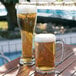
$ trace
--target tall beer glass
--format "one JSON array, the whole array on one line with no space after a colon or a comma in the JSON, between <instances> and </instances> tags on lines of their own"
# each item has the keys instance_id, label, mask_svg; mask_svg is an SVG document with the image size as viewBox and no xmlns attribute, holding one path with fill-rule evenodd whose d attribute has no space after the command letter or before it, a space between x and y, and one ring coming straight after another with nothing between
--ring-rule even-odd
<instances>
[{"instance_id":1,"label":"tall beer glass","mask_svg":"<svg viewBox=\"0 0 76 76\"><path fill-rule=\"evenodd\" d=\"M33 35L33 31L35 26L36 18L36 7L37 6L33 5L20 4L17 6L17 10L18 22L20 28L22 43L22 56L20 60L20 63L23 64L29 64L27 65L33 64L33 54L32 47Z\"/></svg>"},{"instance_id":2,"label":"tall beer glass","mask_svg":"<svg viewBox=\"0 0 76 76\"><path fill-rule=\"evenodd\" d=\"M37 34L35 37L35 57L36 67L36 71L43 73L48 72L46 73L50 72L48 73L55 72L55 64L56 66L55 62L56 64L55 59L55 54L56 50L55 49L56 45L55 47L56 41L56 36L53 34Z\"/></svg>"}]
</instances>

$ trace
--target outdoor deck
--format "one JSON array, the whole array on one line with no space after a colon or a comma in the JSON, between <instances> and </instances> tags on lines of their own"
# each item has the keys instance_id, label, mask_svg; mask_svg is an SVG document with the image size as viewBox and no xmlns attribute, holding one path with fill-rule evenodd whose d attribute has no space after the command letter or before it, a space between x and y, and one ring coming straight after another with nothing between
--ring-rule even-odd
<instances>
[{"instance_id":1,"label":"outdoor deck","mask_svg":"<svg viewBox=\"0 0 76 76\"><path fill-rule=\"evenodd\" d=\"M19 66L19 59L21 58L18 58L0 67L0 76L55 76L52 72L52 74L42 74L35 72L34 71L34 67L35 68L33 64L33 66L29 66L23 65L25 66ZM74 45L69 45L65 44L64 47L64 55L63 60L60 64L56 65L56 70L59 71L58 75L57 76L76 76L76 46ZM60 51L57 51L56 56L56 60L57 62L60 58L61 52L61 48L60 50L58 49L56 49ZM34 72L34 75L33 75L32 71L33 72ZM57 47L59 46L61 45L57 45Z\"/></svg>"}]
</instances>

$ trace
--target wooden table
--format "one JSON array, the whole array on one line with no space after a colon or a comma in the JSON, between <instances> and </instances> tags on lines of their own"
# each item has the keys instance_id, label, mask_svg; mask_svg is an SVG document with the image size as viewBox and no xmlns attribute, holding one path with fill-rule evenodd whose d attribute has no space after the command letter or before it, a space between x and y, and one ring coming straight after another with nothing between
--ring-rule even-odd
<instances>
[{"instance_id":1,"label":"wooden table","mask_svg":"<svg viewBox=\"0 0 76 76\"><path fill-rule=\"evenodd\" d=\"M33 64L33 66L25 66L27 65L21 66L19 64L19 59L21 58L18 58L0 67L0 76L55 76L54 73L50 74L43 74L35 72L34 69L35 68ZM56 65L56 70L60 72L56 75L59 76L76 76L76 46L74 45L69 45L65 44L64 47L64 55L63 60L60 64ZM57 49L58 51L56 53L56 60L57 62L60 58L61 53L61 49L58 48ZM57 45L57 47L59 46L61 48L60 46L61 45Z\"/></svg>"}]
</instances>

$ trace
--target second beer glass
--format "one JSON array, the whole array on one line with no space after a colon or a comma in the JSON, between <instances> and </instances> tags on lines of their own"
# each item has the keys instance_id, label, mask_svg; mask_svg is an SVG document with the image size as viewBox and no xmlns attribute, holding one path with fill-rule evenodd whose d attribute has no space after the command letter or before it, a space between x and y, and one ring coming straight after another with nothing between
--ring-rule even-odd
<instances>
[{"instance_id":1,"label":"second beer glass","mask_svg":"<svg viewBox=\"0 0 76 76\"><path fill-rule=\"evenodd\" d=\"M55 68L55 46L56 36L52 34L39 34L35 36L35 53L36 67L36 71L43 72L41 73L49 72L53 72Z\"/></svg>"},{"instance_id":2,"label":"second beer glass","mask_svg":"<svg viewBox=\"0 0 76 76\"><path fill-rule=\"evenodd\" d=\"M20 60L20 63L23 64L27 64L28 65L33 64L33 54L32 47L33 35L33 31L35 26L36 16L36 7L37 6L33 5L19 4L17 8L17 10L18 22L20 29L22 41L22 56Z\"/></svg>"}]
</instances>

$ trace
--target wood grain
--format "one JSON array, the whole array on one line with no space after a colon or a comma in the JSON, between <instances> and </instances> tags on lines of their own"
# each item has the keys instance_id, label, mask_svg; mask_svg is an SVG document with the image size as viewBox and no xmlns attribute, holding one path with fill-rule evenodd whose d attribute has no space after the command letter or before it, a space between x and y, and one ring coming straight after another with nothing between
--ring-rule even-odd
<instances>
[{"instance_id":1,"label":"wood grain","mask_svg":"<svg viewBox=\"0 0 76 76\"><path fill-rule=\"evenodd\" d=\"M4 65L0 67L0 76L32 76L32 74L35 76L55 76L55 74L54 73L48 74L44 74L37 72L35 72L35 66L30 66L22 65L24 66L19 66L19 62L20 58L18 58L12 61L7 64ZM76 46L66 45L65 43L65 49L64 53L65 53L64 59L60 64L56 66L56 70L60 72L59 73L58 76L76 76L76 51L75 51L72 49L76 47ZM58 53L60 53L60 49L57 54L61 55ZM59 56L56 58L59 59Z\"/></svg>"}]
</instances>

